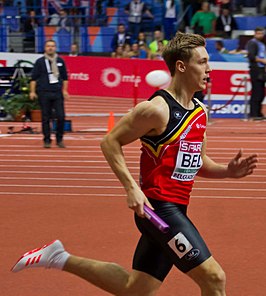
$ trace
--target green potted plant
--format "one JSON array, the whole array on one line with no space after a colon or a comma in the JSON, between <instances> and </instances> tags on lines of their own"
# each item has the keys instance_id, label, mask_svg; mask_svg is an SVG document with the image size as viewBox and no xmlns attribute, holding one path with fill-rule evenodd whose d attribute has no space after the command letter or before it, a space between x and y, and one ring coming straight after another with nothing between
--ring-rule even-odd
<instances>
[{"instance_id":1,"label":"green potted plant","mask_svg":"<svg viewBox=\"0 0 266 296\"><path fill-rule=\"evenodd\" d=\"M12 89L8 89L0 98L0 105L4 108L5 112L11 115L13 119L17 121L21 121L24 116L34 117L30 119L33 121L40 121L40 107L39 103L37 99L33 100L29 99L29 77L24 76L16 79L16 80ZM33 113L36 113L36 109L39 116L36 120ZM10 93L13 89L14 93Z\"/></svg>"}]
</instances>

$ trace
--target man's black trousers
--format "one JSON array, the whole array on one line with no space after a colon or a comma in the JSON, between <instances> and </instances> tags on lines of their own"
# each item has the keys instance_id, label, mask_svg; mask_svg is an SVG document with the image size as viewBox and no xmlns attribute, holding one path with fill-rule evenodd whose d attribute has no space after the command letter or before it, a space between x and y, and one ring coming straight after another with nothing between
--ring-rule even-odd
<instances>
[{"instance_id":1,"label":"man's black trousers","mask_svg":"<svg viewBox=\"0 0 266 296\"><path fill-rule=\"evenodd\" d=\"M252 68L250 70L250 75L252 87L250 101L250 117L261 117L263 116L262 111L262 103L264 99L265 93L265 83L264 81L259 79L259 76L264 69Z\"/></svg>"},{"instance_id":2,"label":"man's black trousers","mask_svg":"<svg viewBox=\"0 0 266 296\"><path fill-rule=\"evenodd\" d=\"M64 98L62 92L38 92L38 98L40 103L42 114L42 129L44 137L44 142L49 143L51 142L51 120L56 118L57 122L56 139L57 143L59 143L63 140L64 128L65 115L64 106Z\"/></svg>"}]
</instances>

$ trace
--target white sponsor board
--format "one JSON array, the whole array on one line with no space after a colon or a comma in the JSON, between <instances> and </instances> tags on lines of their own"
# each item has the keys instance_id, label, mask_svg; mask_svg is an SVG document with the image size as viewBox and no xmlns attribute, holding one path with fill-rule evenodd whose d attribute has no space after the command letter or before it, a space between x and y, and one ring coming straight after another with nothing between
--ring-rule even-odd
<instances>
[{"instance_id":1,"label":"white sponsor board","mask_svg":"<svg viewBox=\"0 0 266 296\"><path fill-rule=\"evenodd\" d=\"M1 52L0 55L0 67L11 67L13 66L20 61L24 61L21 66L30 66L30 63L35 63L35 62L38 58L42 56L42 54L38 54L20 53L5 53Z\"/></svg>"}]
</instances>

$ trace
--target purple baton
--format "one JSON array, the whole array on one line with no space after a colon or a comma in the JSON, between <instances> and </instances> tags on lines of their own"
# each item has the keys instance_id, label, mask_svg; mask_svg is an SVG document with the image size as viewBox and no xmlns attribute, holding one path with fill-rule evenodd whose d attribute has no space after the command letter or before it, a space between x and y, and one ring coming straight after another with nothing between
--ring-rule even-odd
<instances>
[{"instance_id":1,"label":"purple baton","mask_svg":"<svg viewBox=\"0 0 266 296\"><path fill-rule=\"evenodd\" d=\"M145 217L153 223L156 228L158 228L161 232L166 233L169 231L169 225L164 222L158 215L154 213L154 211L149 208L149 207L144 204L144 209Z\"/></svg>"}]
</instances>

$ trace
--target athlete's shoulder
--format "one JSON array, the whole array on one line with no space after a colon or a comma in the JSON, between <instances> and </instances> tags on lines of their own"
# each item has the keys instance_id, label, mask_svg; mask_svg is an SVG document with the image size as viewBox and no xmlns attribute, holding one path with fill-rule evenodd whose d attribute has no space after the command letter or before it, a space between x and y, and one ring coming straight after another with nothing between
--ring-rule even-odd
<instances>
[{"instance_id":1,"label":"athlete's shoulder","mask_svg":"<svg viewBox=\"0 0 266 296\"><path fill-rule=\"evenodd\" d=\"M144 101L138 104L133 110L133 111L143 115L146 116L155 115L159 115L163 113L168 107L167 108L167 104L165 101L160 95L153 97L153 99L148 101Z\"/></svg>"},{"instance_id":2,"label":"athlete's shoulder","mask_svg":"<svg viewBox=\"0 0 266 296\"><path fill-rule=\"evenodd\" d=\"M154 98L154 99L150 101L146 101L139 103L136 107L132 109L129 115L129 118L132 123L142 124L148 126L150 126L150 129L154 129L161 128L165 125L168 120L169 116L169 113L167 109L168 108L166 103L165 103L164 99L159 96Z\"/></svg>"}]
</instances>

